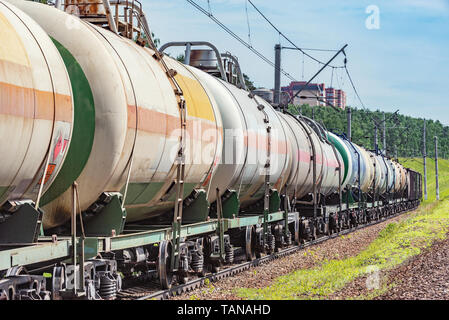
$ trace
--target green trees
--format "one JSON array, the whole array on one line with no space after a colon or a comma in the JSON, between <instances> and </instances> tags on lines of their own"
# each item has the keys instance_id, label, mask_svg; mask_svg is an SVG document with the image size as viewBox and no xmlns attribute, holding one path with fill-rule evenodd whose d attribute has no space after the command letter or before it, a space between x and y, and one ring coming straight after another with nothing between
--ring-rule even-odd
<instances>
[{"instance_id":1,"label":"green trees","mask_svg":"<svg viewBox=\"0 0 449 320\"><path fill-rule=\"evenodd\" d=\"M243 72L243 76L247 89L251 91L255 90L257 88L254 85L253 81L250 80L249 76L244 73Z\"/></svg>"},{"instance_id":2,"label":"green trees","mask_svg":"<svg viewBox=\"0 0 449 320\"><path fill-rule=\"evenodd\" d=\"M387 132L386 136L387 152L388 156L394 156L395 146L399 157L422 157L423 119L402 115L392 116L392 112L385 112ZM371 111L362 109L352 108L352 138L354 142L370 150L374 150L374 123L373 118L382 121L384 113L379 110ZM449 126L444 126L438 121L426 120L426 143L427 155L432 158L434 157L434 136L438 136L439 158L449 158ZM322 124L330 131L340 134L346 133L347 127L347 118L346 111L339 112L329 107L315 107L315 120ZM300 109L302 115L312 118L312 108L308 105L304 105L300 107L289 105L289 111L296 115ZM383 149L382 140L382 124L378 131L378 141L379 149Z\"/></svg>"}]
</instances>

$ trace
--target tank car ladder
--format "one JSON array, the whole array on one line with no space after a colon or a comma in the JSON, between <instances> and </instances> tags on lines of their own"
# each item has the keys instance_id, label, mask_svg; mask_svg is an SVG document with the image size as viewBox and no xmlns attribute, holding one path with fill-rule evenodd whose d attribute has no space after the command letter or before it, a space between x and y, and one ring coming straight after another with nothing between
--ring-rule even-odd
<instances>
[{"instance_id":1,"label":"tank car ladder","mask_svg":"<svg viewBox=\"0 0 449 320\"><path fill-rule=\"evenodd\" d=\"M179 266L180 258L181 232L183 205L184 183L185 171L185 165L184 156L182 155L178 157L176 185L176 196L173 220L172 229L173 250L171 250L170 269L172 272L177 271Z\"/></svg>"}]
</instances>

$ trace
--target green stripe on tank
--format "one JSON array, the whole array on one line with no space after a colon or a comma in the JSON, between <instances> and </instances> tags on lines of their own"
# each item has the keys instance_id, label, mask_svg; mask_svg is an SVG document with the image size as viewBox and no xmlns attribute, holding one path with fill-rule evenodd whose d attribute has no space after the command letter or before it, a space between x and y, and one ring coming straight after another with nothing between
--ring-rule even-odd
<instances>
[{"instance_id":1,"label":"green stripe on tank","mask_svg":"<svg viewBox=\"0 0 449 320\"><path fill-rule=\"evenodd\" d=\"M44 205L54 200L67 190L79 176L88 160L93 144L95 129L95 109L92 91L85 75L80 65L69 51L57 41L52 39L60 54L64 62L70 78L72 88L74 104L74 117L73 130L69 149L62 167L53 183L43 196L40 204Z\"/></svg>"},{"instance_id":2,"label":"green stripe on tank","mask_svg":"<svg viewBox=\"0 0 449 320\"><path fill-rule=\"evenodd\" d=\"M153 199L163 186L165 184L162 182L156 182L152 183L130 183L128 187L125 203L125 205L135 205L148 203L149 201ZM121 192L124 193L125 186L123 187Z\"/></svg>"},{"instance_id":3,"label":"green stripe on tank","mask_svg":"<svg viewBox=\"0 0 449 320\"><path fill-rule=\"evenodd\" d=\"M329 134L328 133L327 137L330 141L335 147L338 151L342 157L344 164L344 174L342 179L342 183L346 179L348 172L348 159L349 155L347 154L346 150L340 142L333 136Z\"/></svg>"}]
</instances>

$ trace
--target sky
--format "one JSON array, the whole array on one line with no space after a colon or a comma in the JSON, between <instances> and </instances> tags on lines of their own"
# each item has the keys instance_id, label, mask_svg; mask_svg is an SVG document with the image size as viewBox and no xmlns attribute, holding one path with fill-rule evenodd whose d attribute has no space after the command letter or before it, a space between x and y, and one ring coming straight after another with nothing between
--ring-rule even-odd
<instances>
[{"instance_id":1,"label":"sky","mask_svg":"<svg viewBox=\"0 0 449 320\"><path fill-rule=\"evenodd\" d=\"M363 103L368 109L392 112L398 110L402 114L422 118L437 120L449 126L449 0L333 0L308 1L302 0L251 0L293 43L302 48L340 49L346 43L347 65ZM221 52L229 51L238 57L242 69L258 87L274 88L274 69L259 58L185 0L142 0L150 27L162 44L172 41L209 41L216 45ZM274 45L280 42L284 46L291 46L287 41L279 37L278 33L247 3L248 16L245 9L246 0L209 0L211 13L234 32L268 58L274 62ZM282 50L282 68L299 81L308 81L320 66L297 51ZM315 81L347 91L347 105L360 108L361 104L357 98L343 69L326 69ZM333 52L306 51L319 60L326 61L332 57ZM208 0L194 0L208 11ZM344 56L340 55L334 60L333 65L342 65ZM287 85L291 80L284 76L281 80L282 85ZM180 48L170 51L174 55L180 52Z\"/></svg>"}]
</instances>

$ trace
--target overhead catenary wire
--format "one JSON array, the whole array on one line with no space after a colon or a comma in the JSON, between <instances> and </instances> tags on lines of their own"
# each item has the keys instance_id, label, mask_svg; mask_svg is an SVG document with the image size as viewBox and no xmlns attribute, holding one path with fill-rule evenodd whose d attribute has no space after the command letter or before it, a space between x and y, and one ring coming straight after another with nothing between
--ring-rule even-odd
<instances>
[{"instance_id":1,"label":"overhead catenary wire","mask_svg":"<svg viewBox=\"0 0 449 320\"><path fill-rule=\"evenodd\" d=\"M313 77L309 79L305 85L300 89L290 98L289 103L294 101L295 97L299 95L307 85L309 85L325 68L330 65L330 64L340 53L344 53L345 48L349 45L345 44L339 51L335 53L333 57L327 62L315 73ZM344 60L345 66L347 62L347 61L346 57Z\"/></svg>"},{"instance_id":2,"label":"overhead catenary wire","mask_svg":"<svg viewBox=\"0 0 449 320\"><path fill-rule=\"evenodd\" d=\"M367 107L366 109L365 105L360 97L360 96L355 86L351 76L348 69L346 65L345 66L345 70L348 77L350 81L352 87L360 103L363 108L363 109L367 110Z\"/></svg>"},{"instance_id":3,"label":"overhead catenary wire","mask_svg":"<svg viewBox=\"0 0 449 320\"><path fill-rule=\"evenodd\" d=\"M248 1L246 0L245 3L246 18L247 22L248 32L248 41L251 46L252 46L251 35L251 30L249 18L248 9Z\"/></svg>"},{"instance_id":4,"label":"overhead catenary wire","mask_svg":"<svg viewBox=\"0 0 449 320\"><path fill-rule=\"evenodd\" d=\"M261 59L274 68L277 69L274 63L269 59L240 37L231 30L219 20L211 13L209 12L192 0L185 0L193 6L198 10L207 16L224 30L233 37L259 57ZM298 81L293 77L287 72L280 67L280 72L289 79L293 81Z\"/></svg>"},{"instance_id":5,"label":"overhead catenary wire","mask_svg":"<svg viewBox=\"0 0 449 320\"><path fill-rule=\"evenodd\" d=\"M297 50L298 50L311 59L322 65L325 65L326 63L321 61L307 53L303 49L299 47L294 43L268 19L254 4L251 0L247 0L257 12L261 15L263 19L269 23L279 34L282 37L292 45ZM339 50L334 50L335 52ZM336 67L338 66L334 66L332 67Z\"/></svg>"},{"instance_id":6,"label":"overhead catenary wire","mask_svg":"<svg viewBox=\"0 0 449 320\"><path fill-rule=\"evenodd\" d=\"M231 30L213 15L210 8L210 1L208 1L209 8L209 12L193 0L187 0L188 3L207 16L218 25L226 32L250 50L265 62L275 69L277 69L274 63L269 59L253 47L252 44L245 41ZM339 51L337 50L329 49L307 48L301 48L294 43L281 31L257 8L251 0L245 0L249 2L254 9L277 31L280 38L282 37L287 41L297 50L301 52L303 56L302 79L304 79L304 57L306 56L315 61L320 65L326 65L326 64L307 53L306 50L321 51ZM327 65L333 69L342 69L344 68L349 79L352 87L363 109L367 109L360 96L357 90L347 67L345 57L345 64L342 66ZM292 81L297 81L294 77L280 67L279 71ZM343 87L343 77L339 80L337 75L337 80L339 87ZM250 29L248 29L249 33L248 35L250 40ZM247 22L249 28L249 17Z\"/></svg>"},{"instance_id":7,"label":"overhead catenary wire","mask_svg":"<svg viewBox=\"0 0 449 320\"><path fill-rule=\"evenodd\" d=\"M282 49L299 50L299 49L304 51L314 51L331 52L336 52L339 50L337 49L328 49L310 48L301 48L291 47L287 47L283 46Z\"/></svg>"}]
</instances>

